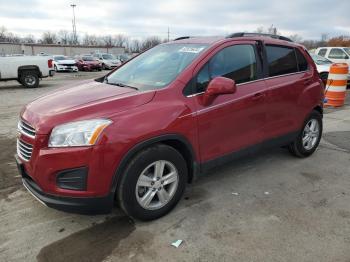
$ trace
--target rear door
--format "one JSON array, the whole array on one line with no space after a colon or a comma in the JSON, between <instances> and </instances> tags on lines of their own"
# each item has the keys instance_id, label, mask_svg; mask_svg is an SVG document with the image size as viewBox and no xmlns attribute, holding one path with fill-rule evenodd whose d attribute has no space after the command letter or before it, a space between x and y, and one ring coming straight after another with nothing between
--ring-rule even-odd
<instances>
[{"instance_id":1,"label":"rear door","mask_svg":"<svg viewBox=\"0 0 350 262\"><path fill-rule=\"evenodd\" d=\"M218 51L208 62L203 65L196 77L196 93L193 97L197 108L198 132L199 145L202 162L206 162L220 157L261 141L261 127L265 120L265 84L260 75L261 68L258 55L257 55L255 42L251 41L246 41L239 44L227 46ZM217 76L223 76L234 80L237 84L237 92L233 94L219 95L209 107L202 104L201 100L210 80Z\"/></svg>"},{"instance_id":2,"label":"rear door","mask_svg":"<svg viewBox=\"0 0 350 262\"><path fill-rule=\"evenodd\" d=\"M300 107L298 102L303 92L312 82L312 73L307 61L300 51L292 47L269 44L266 44L265 48L266 50L268 76L265 80L268 91L266 100L267 106L267 110L266 123L263 129L265 138L268 139L274 138L294 133L299 129L305 114L304 109Z\"/></svg>"}]
</instances>

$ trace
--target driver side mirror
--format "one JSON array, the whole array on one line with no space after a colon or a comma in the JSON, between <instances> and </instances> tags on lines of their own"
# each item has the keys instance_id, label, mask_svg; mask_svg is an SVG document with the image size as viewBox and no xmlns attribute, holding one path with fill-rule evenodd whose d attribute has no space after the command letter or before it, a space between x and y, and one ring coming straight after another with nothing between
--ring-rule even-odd
<instances>
[{"instance_id":1,"label":"driver side mirror","mask_svg":"<svg viewBox=\"0 0 350 262\"><path fill-rule=\"evenodd\" d=\"M223 77L214 77L209 83L207 89L204 94L202 100L203 105L207 105L211 104L216 97L220 95L227 94L232 94L236 92L237 88L235 81L231 79Z\"/></svg>"}]
</instances>

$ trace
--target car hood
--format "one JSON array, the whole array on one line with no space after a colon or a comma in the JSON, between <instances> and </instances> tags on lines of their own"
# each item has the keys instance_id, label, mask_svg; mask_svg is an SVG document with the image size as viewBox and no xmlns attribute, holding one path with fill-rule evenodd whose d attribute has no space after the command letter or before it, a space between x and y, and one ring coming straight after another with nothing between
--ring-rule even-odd
<instances>
[{"instance_id":1,"label":"car hood","mask_svg":"<svg viewBox=\"0 0 350 262\"><path fill-rule=\"evenodd\" d=\"M97 82L92 80L81 82L81 83L72 87L61 88L54 92L38 98L24 107L21 113L21 118L33 126L36 130L37 134L48 134L54 126L73 121L97 118L108 118L119 112L148 103L154 98L155 91L140 92L126 87L120 87Z\"/></svg>"},{"instance_id":2,"label":"car hood","mask_svg":"<svg viewBox=\"0 0 350 262\"><path fill-rule=\"evenodd\" d=\"M75 60L60 60L55 62L58 64L75 64L76 63Z\"/></svg>"}]
</instances>

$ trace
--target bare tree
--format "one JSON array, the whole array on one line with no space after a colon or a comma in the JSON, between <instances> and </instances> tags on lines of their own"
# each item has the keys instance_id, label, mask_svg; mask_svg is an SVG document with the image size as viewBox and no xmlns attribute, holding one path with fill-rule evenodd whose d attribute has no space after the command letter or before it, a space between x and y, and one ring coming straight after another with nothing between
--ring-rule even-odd
<instances>
[{"instance_id":1,"label":"bare tree","mask_svg":"<svg viewBox=\"0 0 350 262\"><path fill-rule=\"evenodd\" d=\"M256 33L264 33L264 28L265 27L261 26L256 29Z\"/></svg>"},{"instance_id":2,"label":"bare tree","mask_svg":"<svg viewBox=\"0 0 350 262\"><path fill-rule=\"evenodd\" d=\"M122 34L118 34L113 37L114 43L115 46L120 47L126 47L128 41L128 37Z\"/></svg>"},{"instance_id":3,"label":"bare tree","mask_svg":"<svg viewBox=\"0 0 350 262\"><path fill-rule=\"evenodd\" d=\"M42 40L41 38L43 44L53 44L57 43L57 37L55 33L48 31L46 32L44 32L42 36Z\"/></svg>"},{"instance_id":4,"label":"bare tree","mask_svg":"<svg viewBox=\"0 0 350 262\"><path fill-rule=\"evenodd\" d=\"M302 37L301 36L297 34L292 34L294 35L290 35L289 38L293 41L298 43L302 42Z\"/></svg>"},{"instance_id":5,"label":"bare tree","mask_svg":"<svg viewBox=\"0 0 350 262\"><path fill-rule=\"evenodd\" d=\"M0 29L0 41L6 41L7 29L3 26L1 26Z\"/></svg>"},{"instance_id":6,"label":"bare tree","mask_svg":"<svg viewBox=\"0 0 350 262\"><path fill-rule=\"evenodd\" d=\"M110 47L114 46L115 40L114 42L114 38L110 35L106 35L102 37L104 44L106 47Z\"/></svg>"},{"instance_id":7,"label":"bare tree","mask_svg":"<svg viewBox=\"0 0 350 262\"><path fill-rule=\"evenodd\" d=\"M139 51L143 51L150 48L155 46L161 43L161 39L159 37L155 36L152 36L147 38L142 42L141 46L141 50Z\"/></svg>"},{"instance_id":8,"label":"bare tree","mask_svg":"<svg viewBox=\"0 0 350 262\"><path fill-rule=\"evenodd\" d=\"M104 40L103 39L105 38L101 37L97 37L96 35L92 35L86 34L83 39L83 44L86 45L96 46L97 45L101 45L105 44Z\"/></svg>"},{"instance_id":9,"label":"bare tree","mask_svg":"<svg viewBox=\"0 0 350 262\"><path fill-rule=\"evenodd\" d=\"M135 39L133 40L132 40L129 44L128 48L129 52L135 53L139 53L141 50L141 44L139 40Z\"/></svg>"},{"instance_id":10,"label":"bare tree","mask_svg":"<svg viewBox=\"0 0 350 262\"><path fill-rule=\"evenodd\" d=\"M70 33L66 30L60 30L57 34L58 42L60 42L60 43L65 45L69 43L70 37Z\"/></svg>"},{"instance_id":11,"label":"bare tree","mask_svg":"<svg viewBox=\"0 0 350 262\"><path fill-rule=\"evenodd\" d=\"M34 43L36 42L35 39L34 35L30 34L29 34L23 38L22 41L25 43Z\"/></svg>"},{"instance_id":12,"label":"bare tree","mask_svg":"<svg viewBox=\"0 0 350 262\"><path fill-rule=\"evenodd\" d=\"M276 28L273 24L268 28L267 32L270 34L274 35L278 35L278 33L277 26Z\"/></svg>"}]
</instances>

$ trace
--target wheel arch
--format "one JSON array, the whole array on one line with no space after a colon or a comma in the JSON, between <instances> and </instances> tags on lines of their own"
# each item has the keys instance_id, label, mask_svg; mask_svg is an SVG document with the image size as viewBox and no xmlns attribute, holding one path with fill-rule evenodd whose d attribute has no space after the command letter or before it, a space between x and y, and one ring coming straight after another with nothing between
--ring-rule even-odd
<instances>
[{"instance_id":1,"label":"wheel arch","mask_svg":"<svg viewBox=\"0 0 350 262\"><path fill-rule=\"evenodd\" d=\"M188 183L191 183L194 179L198 171L198 164L194 150L190 142L184 136L177 134L168 134L151 138L141 142L132 147L124 156L120 162L115 173L113 177L112 183L111 190L114 195L118 187L122 177L125 169L130 160L140 151L153 145L161 143L170 146L174 148L181 153L186 162L188 170Z\"/></svg>"},{"instance_id":2,"label":"wheel arch","mask_svg":"<svg viewBox=\"0 0 350 262\"><path fill-rule=\"evenodd\" d=\"M26 66L22 66L18 67L18 78L20 78L22 73L22 72L27 71L37 71L38 73L38 77L41 77L42 75L42 74L38 66L34 65L24 65Z\"/></svg>"},{"instance_id":3,"label":"wheel arch","mask_svg":"<svg viewBox=\"0 0 350 262\"><path fill-rule=\"evenodd\" d=\"M323 108L319 105L317 105L317 106L312 109L316 111L318 111L323 117Z\"/></svg>"}]
</instances>

